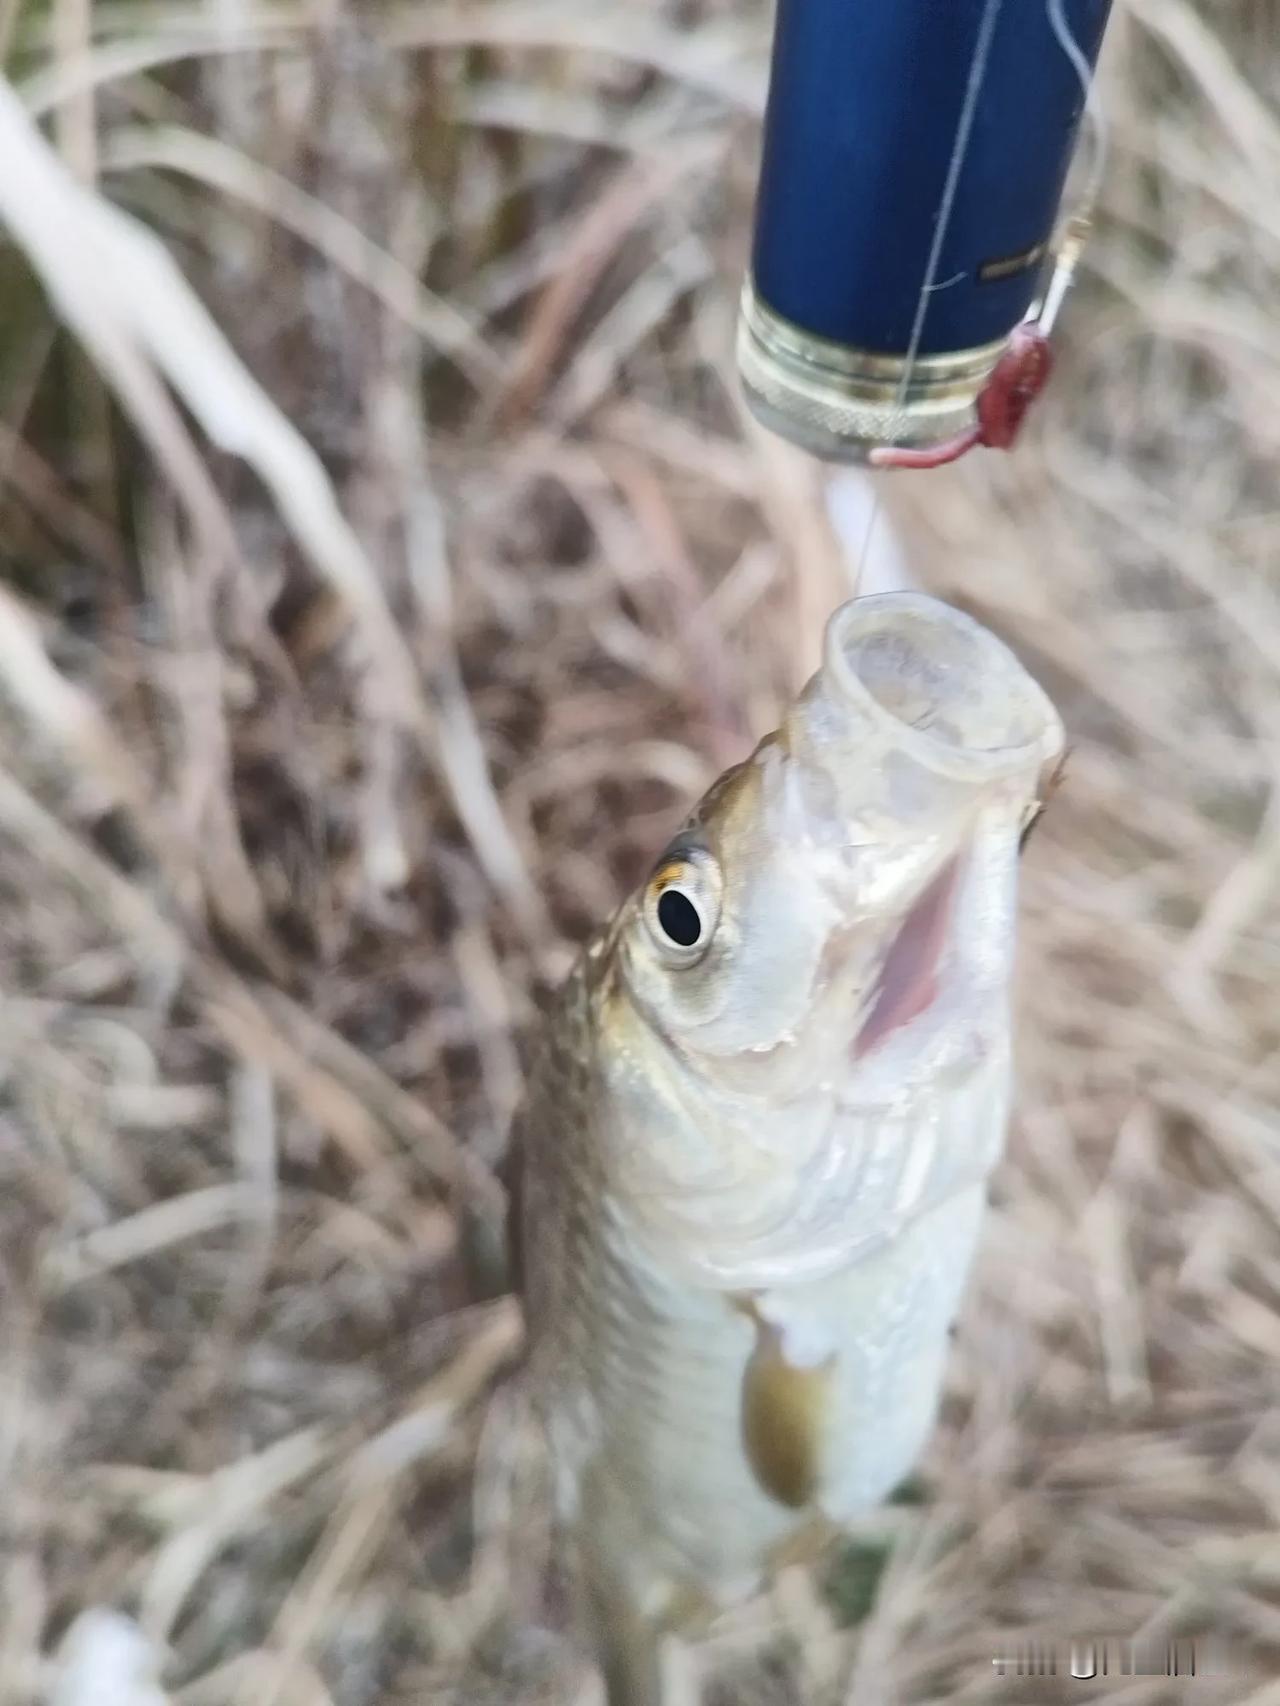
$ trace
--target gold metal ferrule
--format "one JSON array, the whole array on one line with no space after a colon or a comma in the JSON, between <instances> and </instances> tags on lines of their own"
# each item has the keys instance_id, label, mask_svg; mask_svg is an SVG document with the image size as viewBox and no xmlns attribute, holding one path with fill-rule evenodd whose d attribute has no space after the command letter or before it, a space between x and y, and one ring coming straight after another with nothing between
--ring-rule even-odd
<instances>
[{"instance_id":1,"label":"gold metal ferrule","mask_svg":"<svg viewBox=\"0 0 1280 1706\"><path fill-rule=\"evenodd\" d=\"M743 287L737 338L737 365L748 405L759 422L815 455L831 461L862 462L877 446L926 447L952 438L972 425L976 400L1006 345L1004 339L974 349L917 356L908 373L906 355L880 354L847 346L808 333L774 313L756 294L749 276Z\"/></svg>"}]
</instances>

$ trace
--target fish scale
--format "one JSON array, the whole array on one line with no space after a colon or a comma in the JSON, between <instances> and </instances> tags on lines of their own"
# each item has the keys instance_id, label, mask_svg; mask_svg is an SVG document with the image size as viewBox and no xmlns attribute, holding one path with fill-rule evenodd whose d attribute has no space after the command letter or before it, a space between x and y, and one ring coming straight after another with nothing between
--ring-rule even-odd
<instances>
[{"instance_id":1,"label":"fish scale","mask_svg":"<svg viewBox=\"0 0 1280 1706\"><path fill-rule=\"evenodd\" d=\"M1003 1146L1010 1081L1009 1004L1019 839L1061 750L1061 727L1049 702L1007 649L975 621L917 594L855 600L831 618L821 668L777 731L715 785L662 853L649 879L590 944L545 1014L513 1140L532 1385L555 1466L559 1518L575 1556L585 1623L598 1644L612 1706L661 1706L659 1639L663 1632L751 1591L798 1542L845 1524L887 1495L917 1460L937 1412L949 1337L980 1231L986 1180Z\"/></svg>"}]
</instances>

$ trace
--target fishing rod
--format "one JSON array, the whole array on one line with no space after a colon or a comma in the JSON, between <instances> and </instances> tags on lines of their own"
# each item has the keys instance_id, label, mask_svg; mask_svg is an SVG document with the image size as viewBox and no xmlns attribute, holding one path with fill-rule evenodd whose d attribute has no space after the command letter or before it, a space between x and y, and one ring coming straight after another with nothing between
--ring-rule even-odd
<instances>
[{"instance_id":1,"label":"fishing rod","mask_svg":"<svg viewBox=\"0 0 1280 1706\"><path fill-rule=\"evenodd\" d=\"M826 460L929 468L955 459L978 444L1008 449L1052 368L1049 336L1087 233L1101 154L1077 209L1064 220L1060 210L1111 0L778 0L752 255L739 317L738 366L748 404L761 423Z\"/></svg>"}]
</instances>

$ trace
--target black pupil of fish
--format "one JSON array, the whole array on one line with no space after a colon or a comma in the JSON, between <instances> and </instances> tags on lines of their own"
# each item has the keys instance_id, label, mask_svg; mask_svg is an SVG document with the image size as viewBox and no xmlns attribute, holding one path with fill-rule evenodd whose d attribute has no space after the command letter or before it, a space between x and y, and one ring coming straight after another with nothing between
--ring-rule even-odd
<instances>
[{"instance_id":1,"label":"black pupil of fish","mask_svg":"<svg viewBox=\"0 0 1280 1706\"><path fill-rule=\"evenodd\" d=\"M663 931L672 942L683 947L691 947L697 944L702 931L702 920L696 907L686 894L676 888L668 888L661 895L657 904L658 921Z\"/></svg>"}]
</instances>

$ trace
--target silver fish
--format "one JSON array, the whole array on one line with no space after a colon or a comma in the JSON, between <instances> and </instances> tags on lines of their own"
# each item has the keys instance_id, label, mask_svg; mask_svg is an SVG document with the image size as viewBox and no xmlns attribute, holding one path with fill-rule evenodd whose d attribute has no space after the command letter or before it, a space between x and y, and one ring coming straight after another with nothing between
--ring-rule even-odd
<instances>
[{"instance_id":1,"label":"silver fish","mask_svg":"<svg viewBox=\"0 0 1280 1706\"><path fill-rule=\"evenodd\" d=\"M949 1336L979 1233L987 1178L1002 1150L1010 1089L1010 989L1019 840L1063 746L1056 711L1011 653L978 623L920 594L888 594L849 602L830 619L822 664L779 729L715 784L665 850L645 884L590 943L547 1015L517 1131L520 1171L518 1225L534 1388L554 1462L559 1516L572 1534L614 1706L653 1706L660 1698L657 1636L697 1607L717 1608L747 1593L807 1536L828 1534L884 1498L911 1468L935 1421Z\"/></svg>"}]
</instances>

